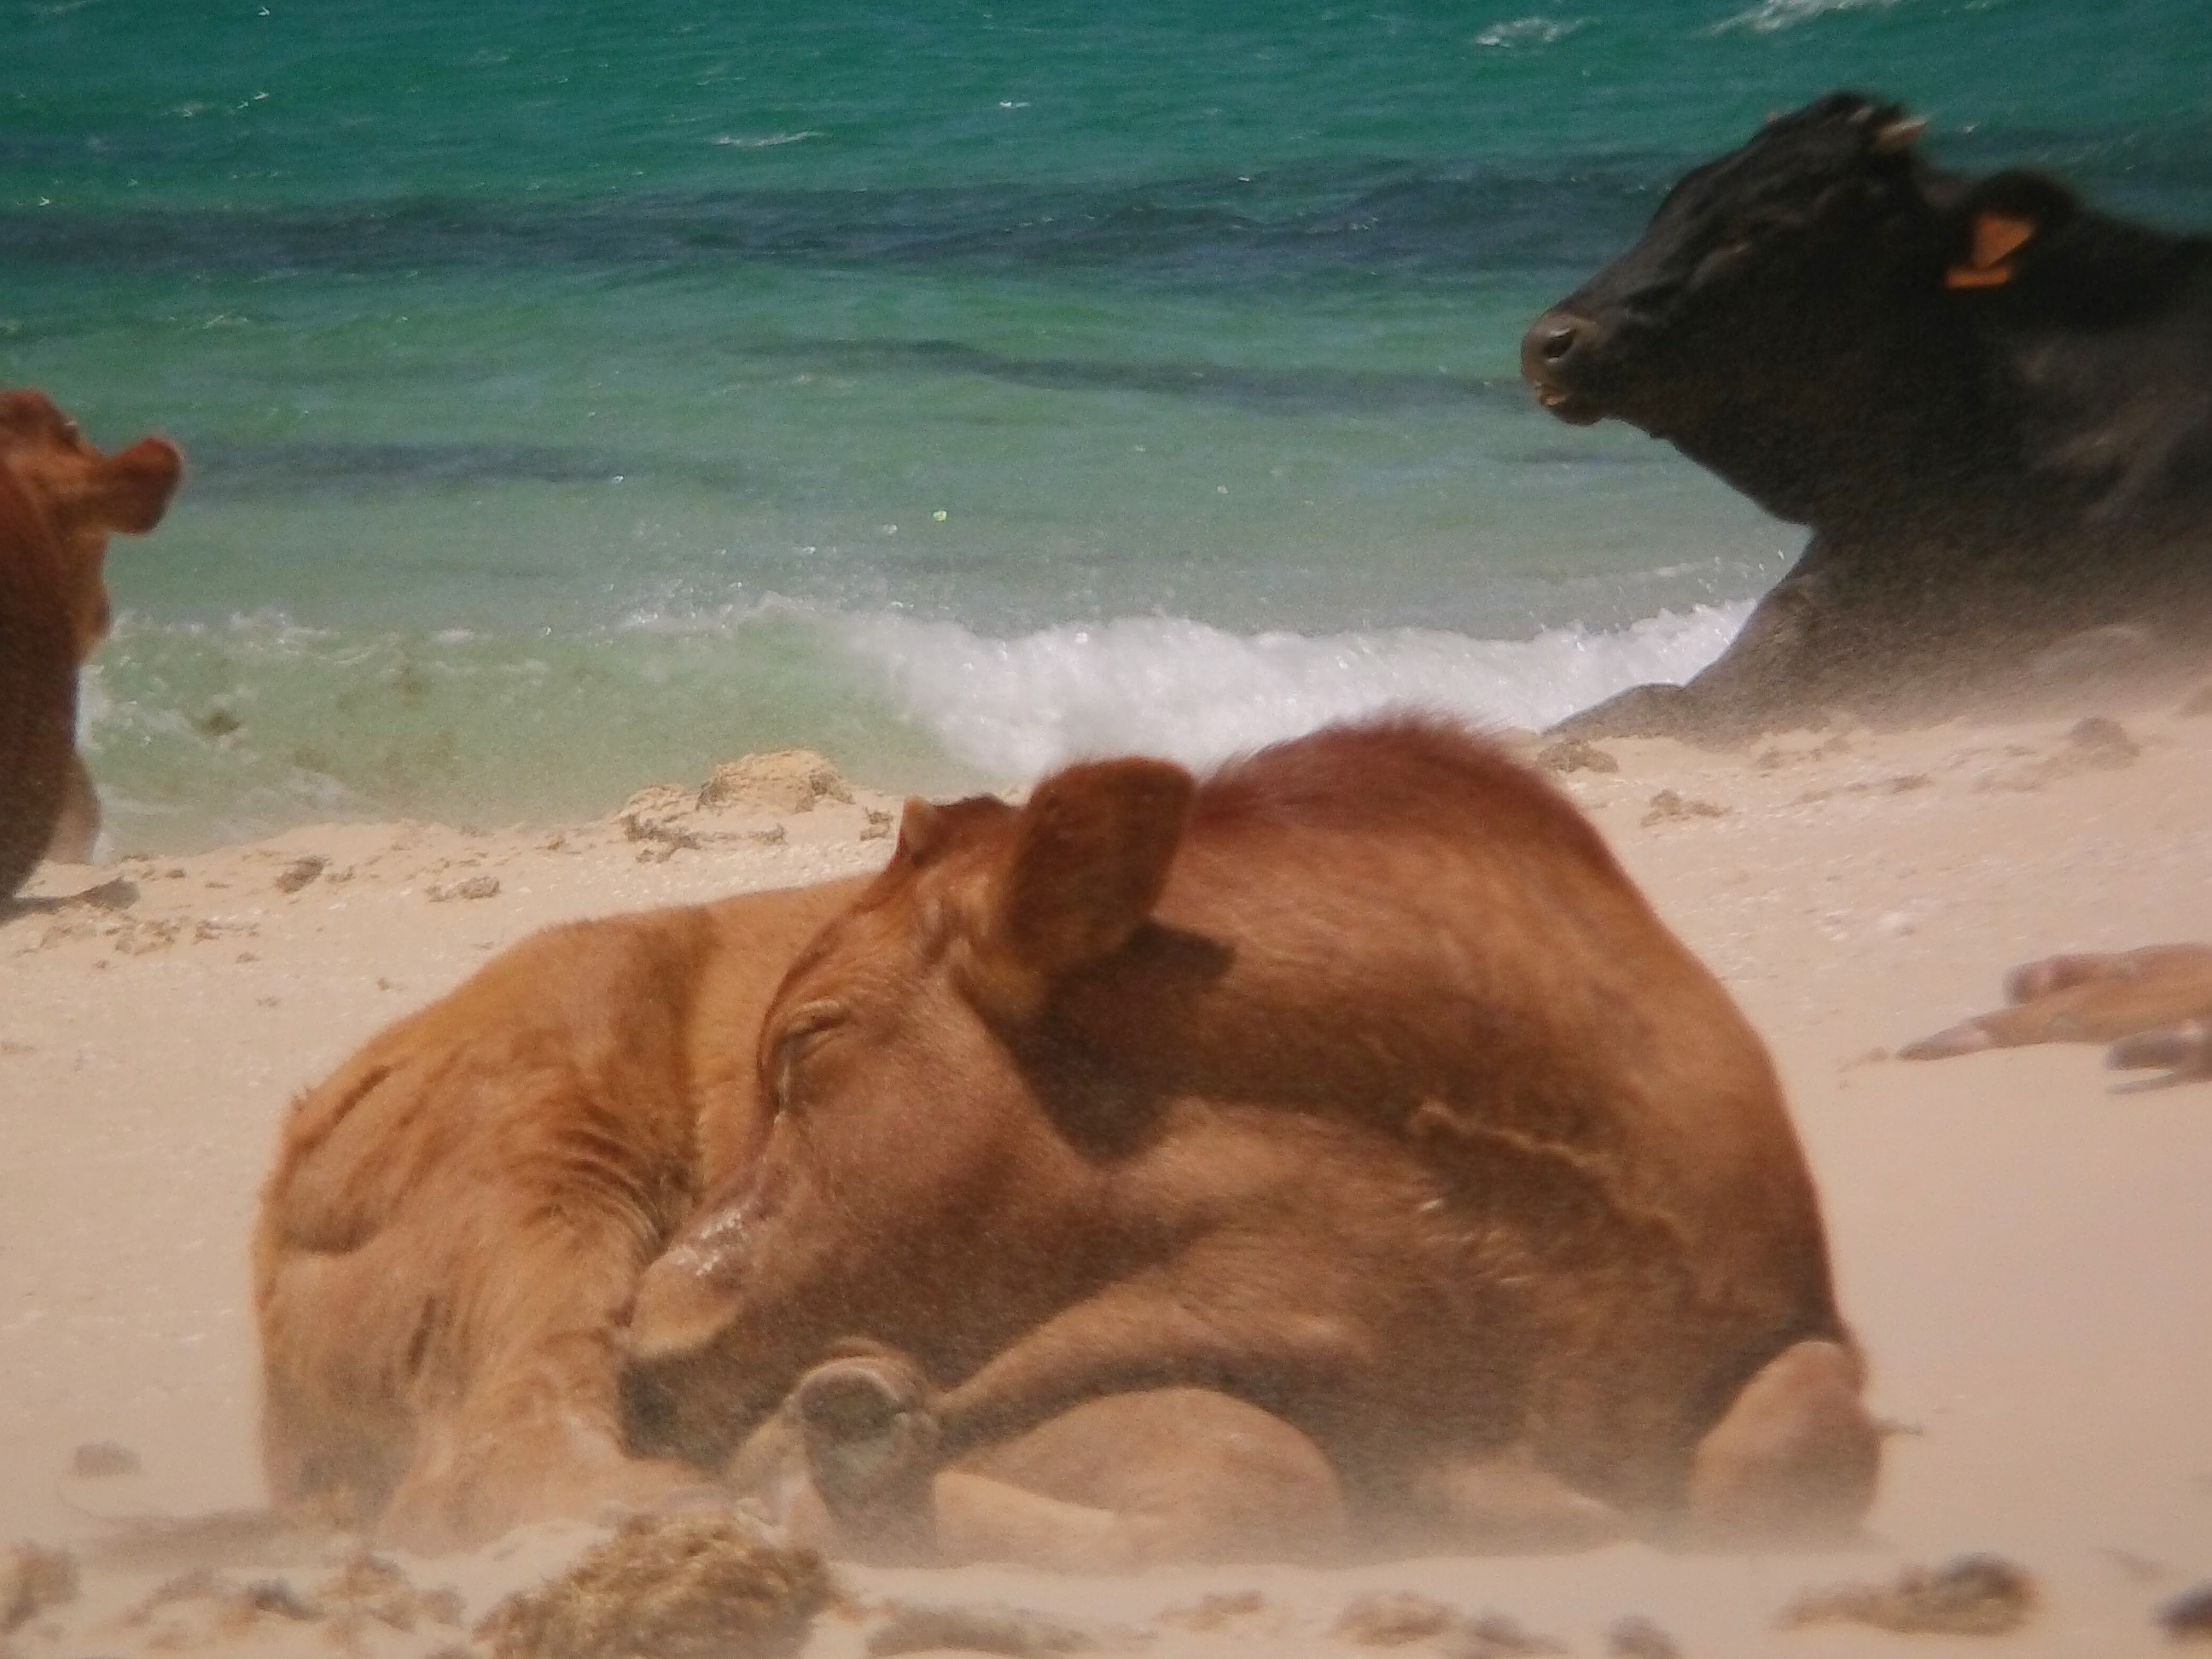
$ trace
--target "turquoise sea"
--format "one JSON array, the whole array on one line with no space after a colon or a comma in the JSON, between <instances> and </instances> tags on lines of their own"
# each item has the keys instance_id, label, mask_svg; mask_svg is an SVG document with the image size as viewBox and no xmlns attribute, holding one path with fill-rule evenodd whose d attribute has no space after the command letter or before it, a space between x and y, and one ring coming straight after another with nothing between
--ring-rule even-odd
<instances>
[{"instance_id":1,"label":"turquoise sea","mask_svg":"<svg viewBox=\"0 0 2212 1659\"><path fill-rule=\"evenodd\" d=\"M1073 754L1141 748L1200 762L1384 702L1420 701L1520 724L1548 720L1632 680L1694 672L1802 539L1640 434L1554 423L1517 383L1516 340L1531 316L1632 240L1672 179L1783 109L1842 84L1889 94L1932 117L1930 152L1954 166L2047 165L2108 206L2169 225L2212 225L2212 6L2191 0L1484 0L1376 7L1302 0L879 5L474 0L9 0L0 82L0 382L46 388L106 444L162 428L186 447L191 471L167 524L110 555L119 625L88 680L83 734L120 850L180 849L313 817L417 815L484 824L610 811L629 790L752 749L807 744L872 783L939 790L1017 781Z\"/></svg>"}]
</instances>

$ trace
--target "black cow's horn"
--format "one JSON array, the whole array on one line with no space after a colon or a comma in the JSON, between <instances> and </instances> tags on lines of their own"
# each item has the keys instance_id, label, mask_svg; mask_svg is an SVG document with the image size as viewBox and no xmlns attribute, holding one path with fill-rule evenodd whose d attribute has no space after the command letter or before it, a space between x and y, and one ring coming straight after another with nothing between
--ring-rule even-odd
<instances>
[{"instance_id":1,"label":"black cow's horn","mask_svg":"<svg viewBox=\"0 0 2212 1659\"><path fill-rule=\"evenodd\" d=\"M1874 132L1869 142L1869 149L1876 155L1895 155L1905 151L1928 126L1928 118L1923 117L1901 117L1886 123Z\"/></svg>"}]
</instances>

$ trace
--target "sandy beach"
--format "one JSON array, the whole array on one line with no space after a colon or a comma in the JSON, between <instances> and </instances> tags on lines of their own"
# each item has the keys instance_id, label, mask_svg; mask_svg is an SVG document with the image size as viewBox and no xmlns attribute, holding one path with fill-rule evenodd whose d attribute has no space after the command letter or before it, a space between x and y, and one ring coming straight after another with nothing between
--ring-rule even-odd
<instances>
[{"instance_id":1,"label":"sandy beach","mask_svg":"<svg viewBox=\"0 0 2212 1659\"><path fill-rule=\"evenodd\" d=\"M1976 1651L2061 1656L2167 1651L2154 1611L2212 1574L2212 1277L2203 1270L2212 1166L2212 1084L2149 1088L2107 1071L2093 1047L2046 1047L1917 1065L1889 1058L1898 1046L1995 1003L2007 968L2047 953L2212 937L2212 714L2163 710L2076 731L2070 722L1789 736L1717 754L1660 742L1610 743L1561 776L1668 920L1729 984L1776 1053L1825 1200L1843 1302L1871 1358L1873 1407L1896 1427L1865 1549L1814 1556L1673 1555L1628 1545L1585 1555L1421 1561L1331 1572L1225 1569L1083 1582L990 1569L842 1574L854 1603L1012 1601L1158 1653L1356 1653L1334 1630L1346 1605L1376 1590L1413 1590L1469 1615L1493 1610L1581 1655L1627 1650L1607 1634L1624 1615L1649 1617L1689 1656ZM862 871L886 856L898 802L865 790L779 793L780 784L686 819L676 793L569 829L324 825L198 856L45 868L0 927L0 1539L88 1549L118 1516L190 1514L263 1502L254 1448L256 1364L245 1253L255 1197L285 1104L383 1024L445 992L496 951L546 923ZM1775 1620L1802 1593L1990 1551L2033 1576L2037 1605L2002 1638L1902 1637L1844 1622L1779 1631ZM118 1654L179 1646L283 1653L328 1645L278 1612L219 1625L122 1618L179 1565L100 1565L88 1559L81 1592L0 1639L23 1655ZM454 1585L469 1621L595 1532L550 1527L463 1559L401 1563L418 1585ZM360 1651L430 1654L465 1642L465 1628L428 1619L348 1635ZM851 1608L818 1621L809 1654L858 1653L872 1626ZM1155 1625L1161 1612L1250 1589L1212 1620ZM307 1588L331 1569L273 1562L281 1570Z\"/></svg>"}]
</instances>

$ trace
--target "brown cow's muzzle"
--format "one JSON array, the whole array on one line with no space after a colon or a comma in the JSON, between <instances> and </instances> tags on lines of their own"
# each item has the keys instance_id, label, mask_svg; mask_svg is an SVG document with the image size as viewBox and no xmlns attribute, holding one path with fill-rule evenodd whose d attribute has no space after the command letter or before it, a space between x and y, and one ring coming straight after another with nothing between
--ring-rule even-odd
<instances>
[{"instance_id":1,"label":"brown cow's muzzle","mask_svg":"<svg viewBox=\"0 0 2212 1659\"><path fill-rule=\"evenodd\" d=\"M645 1268L622 1320L617 1334L629 1360L647 1363L674 1359L707 1347L720 1335L731 1319L735 1298L731 1285L742 1273L744 1243L740 1230L726 1227L724 1232L740 1231L740 1237L691 1237L681 1239Z\"/></svg>"},{"instance_id":2,"label":"brown cow's muzzle","mask_svg":"<svg viewBox=\"0 0 2212 1659\"><path fill-rule=\"evenodd\" d=\"M1603 331L1596 322L1561 309L1555 309L1542 314L1524 335L1522 348L1522 372L1542 404L1559 418L1577 425L1589 425L1602 418L1606 411L1576 387L1575 380L1595 354Z\"/></svg>"}]
</instances>

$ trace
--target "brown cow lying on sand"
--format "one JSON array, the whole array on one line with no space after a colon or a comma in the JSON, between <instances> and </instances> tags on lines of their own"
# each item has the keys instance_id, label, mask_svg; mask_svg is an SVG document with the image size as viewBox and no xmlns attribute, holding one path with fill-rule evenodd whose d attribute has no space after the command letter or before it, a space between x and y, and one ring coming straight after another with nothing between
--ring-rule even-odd
<instances>
[{"instance_id":1,"label":"brown cow lying on sand","mask_svg":"<svg viewBox=\"0 0 2212 1659\"><path fill-rule=\"evenodd\" d=\"M78 671L111 625L102 562L110 532L144 533L160 522L181 473L181 454L167 440L151 436L111 457L103 456L43 393L23 390L0 393L0 901L10 897L44 855L78 860L89 857L100 822L97 798L75 743Z\"/></svg>"},{"instance_id":2,"label":"brown cow lying on sand","mask_svg":"<svg viewBox=\"0 0 2212 1659\"><path fill-rule=\"evenodd\" d=\"M527 1519L590 1514L609 1500L650 1501L704 1480L700 1470L626 1453L611 1324L648 1261L708 1186L745 1157L757 1125L755 1053L761 1017L783 972L808 939L861 887L850 880L551 928L508 950L442 1000L389 1027L293 1108L263 1197L254 1248L256 1301L264 1364L264 1462L276 1504L426 1551L474 1545Z\"/></svg>"},{"instance_id":3,"label":"brown cow lying on sand","mask_svg":"<svg viewBox=\"0 0 2212 1659\"><path fill-rule=\"evenodd\" d=\"M846 1550L884 1559L1095 1563L1492 1544L1602 1506L1641 1529L1738 1540L1847 1532L1870 1502L1879 1455L1857 1355L1835 1305L1816 1199L1767 1054L1723 989L1664 927L1575 808L1494 747L1444 723L1405 719L1325 731L1236 763L1200 785L1170 763L1135 758L1070 767L1027 803L909 804L891 866L799 959L769 1010L759 1048L769 1131L642 1277L627 1336L639 1368L631 1391L659 1445L703 1461L790 1399L764 1435L797 1446L809 1479L793 1502ZM756 1436L732 1474L775 1467Z\"/></svg>"},{"instance_id":4,"label":"brown cow lying on sand","mask_svg":"<svg viewBox=\"0 0 2212 1659\"><path fill-rule=\"evenodd\" d=\"M2108 1063L2116 1068L2163 1067L2172 1080L2212 1077L2212 946L2184 944L2152 946L2120 953L2062 955L2025 964L2006 976L2007 1007L1966 1020L1899 1050L1900 1059L1942 1059L1998 1048L2057 1042L2109 1042Z\"/></svg>"}]
</instances>

